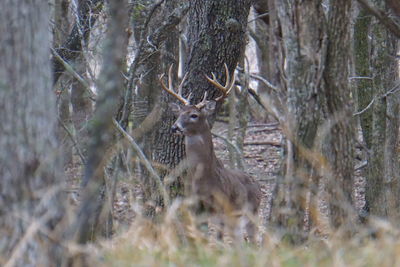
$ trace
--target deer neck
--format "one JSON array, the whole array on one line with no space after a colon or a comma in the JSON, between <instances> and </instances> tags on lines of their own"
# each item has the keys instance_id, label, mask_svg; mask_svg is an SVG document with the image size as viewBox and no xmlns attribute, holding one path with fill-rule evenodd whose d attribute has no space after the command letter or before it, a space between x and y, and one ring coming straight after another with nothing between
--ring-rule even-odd
<instances>
[{"instance_id":1,"label":"deer neck","mask_svg":"<svg viewBox=\"0 0 400 267\"><path fill-rule=\"evenodd\" d=\"M212 139L212 135L210 129L207 124L200 133L192 135L185 136L185 141L186 153L187 161L189 165L189 168L195 168L199 166L203 166L205 172L211 171L215 168L217 160L214 151Z\"/></svg>"}]
</instances>

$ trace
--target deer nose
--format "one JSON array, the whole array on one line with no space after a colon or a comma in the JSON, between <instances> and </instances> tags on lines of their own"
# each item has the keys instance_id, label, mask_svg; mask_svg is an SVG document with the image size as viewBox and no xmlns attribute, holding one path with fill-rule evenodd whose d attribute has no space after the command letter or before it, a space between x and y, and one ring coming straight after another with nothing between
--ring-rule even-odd
<instances>
[{"instance_id":1,"label":"deer nose","mask_svg":"<svg viewBox=\"0 0 400 267\"><path fill-rule=\"evenodd\" d=\"M172 132L175 133L176 133L180 130L178 126L174 124L171 128Z\"/></svg>"}]
</instances>

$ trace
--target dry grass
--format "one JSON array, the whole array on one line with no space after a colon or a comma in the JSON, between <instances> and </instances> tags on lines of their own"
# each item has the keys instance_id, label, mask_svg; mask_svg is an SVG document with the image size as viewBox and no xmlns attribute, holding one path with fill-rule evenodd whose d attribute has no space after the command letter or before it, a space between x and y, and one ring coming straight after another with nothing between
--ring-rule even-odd
<instances>
[{"instance_id":1,"label":"dry grass","mask_svg":"<svg viewBox=\"0 0 400 267\"><path fill-rule=\"evenodd\" d=\"M91 255L94 266L231 266L368 266L400 266L400 245L399 232L388 223L384 221L377 221L374 226L377 235L372 239L369 230L360 230L352 239L344 239L336 235L326 238L320 238L314 237L301 245L291 245L281 241L272 231L264 235L262 244L254 245L237 238L230 243L216 240L208 237L207 233L199 227L198 219L189 210L185 202L175 202L164 216L155 223L140 217L136 218L128 230L116 234L112 240L99 242Z\"/></svg>"}]
</instances>

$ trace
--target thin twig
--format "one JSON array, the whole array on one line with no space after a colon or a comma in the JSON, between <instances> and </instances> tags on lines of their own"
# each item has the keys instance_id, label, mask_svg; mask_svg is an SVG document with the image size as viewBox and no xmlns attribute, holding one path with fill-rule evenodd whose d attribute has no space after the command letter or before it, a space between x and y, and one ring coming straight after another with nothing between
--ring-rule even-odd
<instances>
[{"instance_id":1,"label":"thin twig","mask_svg":"<svg viewBox=\"0 0 400 267\"><path fill-rule=\"evenodd\" d=\"M238 156L238 158L242 166L244 166L243 161L241 154L242 154L240 149L235 144L231 142L226 138L218 134L214 133L211 134L216 137L221 139L222 140L229 146L233 148Z\"/></svg>"},{"instance_id":2,"label":"thin twig","mask_svg":"<svg viewBox=\"0 0 400 267\"><path fill-rule=\"evenodd\" d=\"M83 164L85 165L86 160L82 152L81 151L79 146L72 134L64 123L59 117L58 120L60 124L66 132L69 137L73 143L74 146L77 151L78 154Z\"/></svg>"},{"instance_id":3,"label":"thin twig","mask_svg":"<svg viewBox=\"0 0 400 267\"><path fill-rule=\"evenodd\" d=\"M356 116L361 114L368 110L372 105L375 101L377 99L379 99L384 98L390 95L395 93L400 90L400 83L398 83L385 93L379 96L375 96L367 106L363 109L362 110L352 114L354 115L352 116Z\"/></svg>"},{"instance_id":4,"label":"thin twig","mask_svg":"<svg viewBox=\"0 0 400 267\"><path fill-rule=\"evenodd\" d=\"M252 19L247 22L248 23L250 23L258 19L266 17L269 15L269 12L265 12L265 13L259 15Z\"/></svg>"},{"instance_id":5,"label":"thin twig","mask_svg":"<svg viewBox=\"0 0 400 267\"><path fill-rule=\"evenodd\" d=\"M90 84L84 79L74 70L72 66L62 59L60 55L52 48L51 51L54 57L62 63L66 71L69 73L82 84L89 95L89 99L93 100L91 101L96 101L96 95L90 88Z\"/></svg>"},{"instance_id":6,"label":"thin twig","mask_svg":"<svg viewBox=\"0 0 400 267\"><path fill-rule=\"evenodd\" d=\"M266 145L278 147L281 147L281 143L269 141L261 141L257 142L245 142L244 144L245 146L262 145Z\"/></svg>"},{"instance_id":7,"label":"thin twig","mask_svg":"<svg viewBox=\"0 0 400 267\"><path fill-rule=\"evenodd\" d=\"M121 126L113 117L113 123L117 130L128 140L132 147L138 155L140 159L145 167L149 172L151 176L155 181L159 189L163 196L166 206L168 206L170 202L169 199L167 192L162 181L160 177L154 169L149 161L139 146L135 141Z\"/></svg>"}]
</instances>

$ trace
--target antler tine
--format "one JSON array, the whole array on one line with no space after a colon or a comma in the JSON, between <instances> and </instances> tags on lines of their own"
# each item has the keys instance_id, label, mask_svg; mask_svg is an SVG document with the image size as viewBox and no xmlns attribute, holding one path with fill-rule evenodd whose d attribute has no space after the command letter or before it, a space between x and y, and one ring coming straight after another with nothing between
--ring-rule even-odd
<instances>
[{"instance_id":1,"label":"antler tine","mask_svg":"<svg viewBox=\"0 0 400 267\"><path fill-rule=\"evenodd\" d=\"M195 107L199 109L203 108L205 106L207 102L207 91L205 91L205 92L202 99L200 103L196 104Z\"/></svg>"},{"instance_id":2,"label":"antler tine","mask_svg":"<svg viewBox=\"0 0 400 267\"><path fill-rule=\"evenodd\" d=\"M176 98L185 105L189 105L190 104L189 100L183 97L182 94L182 87L187 75L187 72L185 75L180 85L179 86L178 93L175 92L173 88L171 76L172 76L172 70L173 64L171 64L171 65L168 72L168 89L163 80L164 74L161 75L159 79L161 85L163 89Z\"/></svg>"},{"instance_id":3,"label":"antler tine","mask_svg":"<svg viewBox=\"0 0 400 267\"><path fill-rule=\"evenodd\" d=\"M225 87L227 87L229 85L230 81L230 76L228 68L226 63L224 63L224 65L226 77Z\"/></svg>"},{"instance_id":4,"label":"antler tine","mask_svg":"<svg viewBox=\"0 0 400 267\"><path fill-rule=\"evenodd\" d=\"M212 84L219 89L222 93L222 95L214 100L218 101L221 100L227 97L234 85L235 81L235 73L233 73L233 75L232 79L231 79L227 65L224 63L226 78L225 86L222 85L218 82L214 73L212 73L212 79L206 75L206 79Z\"/></svg>"},{"instance_id":5,"label":"antler tine","mask_svg":"<svg viewBox=\"0 0 400 267\"><path fill-rule=\"evenodd\" d=\"M174 91L173 89L172 78L171 80L172 74L172 70L173 64L171 64L168 71L168 86L169 90Z\"/></svg>"},{"instance_id":6,"label":"antler tine","mask_svg":"<svg viewBox=\"0 0 400 267\"><path fill-rule=\"evenodd\" d=\"M185 79L186 80L188 73L187 71L184 76L185 77L183 77L178 89L178 94L181 95L182 95L182 90ZM190 94L187 99L190 100Z\"/></svg>"}]
</instances>

